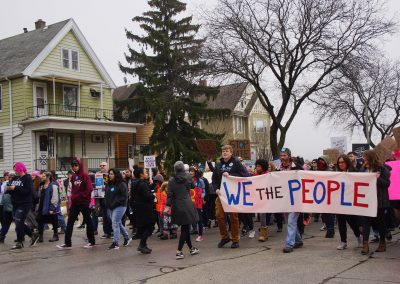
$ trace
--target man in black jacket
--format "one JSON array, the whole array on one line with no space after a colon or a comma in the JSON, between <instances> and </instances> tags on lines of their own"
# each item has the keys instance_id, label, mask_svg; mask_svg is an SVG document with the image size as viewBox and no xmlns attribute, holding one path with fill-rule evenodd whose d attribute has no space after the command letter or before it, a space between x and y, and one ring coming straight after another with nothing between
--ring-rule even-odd
<instances>
[{"instance_id":1,"label":"man in black jacket","mask_svg":"<svg viewBox=\"0 0 400 284\"><path fill-rule=\"evenodd\" d=\"M233 154L233 149L231 145L226 145L222 147L222 157L215 167L213 172L212 179L212 184L216 190L219 196L219 192L221 184L222 176L234 176L243 177L248 176L248 172L237 158ZM218 245L219 248L222 248L223 246L231 241L228 231L226 227L225 218L225 214L220 200L218 196L215 203L216 205L216 219L217 219L221 237L221 240ZM237 213L229 213L231 223L232 235L232 243L231 248L239 248L239 219Z\"/></svg>"}]
</instances>

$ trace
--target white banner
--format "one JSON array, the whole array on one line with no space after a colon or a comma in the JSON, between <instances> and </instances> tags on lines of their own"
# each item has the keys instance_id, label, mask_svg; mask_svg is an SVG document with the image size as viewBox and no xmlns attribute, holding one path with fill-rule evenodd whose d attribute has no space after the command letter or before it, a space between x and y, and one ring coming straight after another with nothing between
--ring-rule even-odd
<instances>
[{"instance_id":1,"label":"white banner","mask_svg":"<svg viewBox=\"0 0 400 284\"><path fill-rule=\"evenodd\" d=\"M329 172L303 171L289 171L285 172L274 172L259 176L245 178L229 176L222 179L219 197L226 212L251 213L305 212L310 213L328 213L358 215L375 217L377 213L377 202L376 185L377 179L375 173L351 173Z\"/></svg>"}]
</instances>

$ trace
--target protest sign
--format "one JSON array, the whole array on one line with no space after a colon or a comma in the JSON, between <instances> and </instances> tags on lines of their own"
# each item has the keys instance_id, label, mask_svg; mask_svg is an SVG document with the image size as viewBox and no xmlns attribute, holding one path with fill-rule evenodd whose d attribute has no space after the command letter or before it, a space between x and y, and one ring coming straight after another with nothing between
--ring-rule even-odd
<instances>
[{"instance_id":1,"label":"protest sign","mask_svg":"<svg viewBox=\"0 0 400 284\"><path fill-rule=\"evenodd\" d=\"M209 156L212 156L216 154L217 152L216 144L214 140L208 139L197 139L199 140L195 140L195 143L197 148L199 152L205 154Z\"/></svg>"},{"instance_id":2,"label":"protest sign","mask_svg":"<svg viewBox=\"0 0 400 284\"><path fill-rule=\"evenodd\" d=\"M144 156L144 168L156 168L156 161L155 156Z\"/></svg>"},{"instance_id":3,"label":"protest sign","mask_svg":"<svg viewBox=\"0 0 400 284\"><path fill-rule=\"evenodd\" d=\"M393 130L393 134L397 144L397 148L400 148L400 127L395 128Z\"/></svg>"},{"instance_id":4,"label":"protest sign","mask_svg":"<svg viewBox=\"0 0 400 284\"><path fill-rule=\"evenodd\" d=\"M288 171L286 172L273 172L263 175L245 178L229 176L222 179L219 196L225 212L252 213L297 212L307 212L344 214L366 216L376 216L377 210L377 202L376 185L377 181L375 173L355 173L299 171Z\"/></svg>"},{"instance_id":5,"label":"protest sign","mask_svg":"<svg viewBox=\"0 0 400 284\"><path fill-rule=\"evenodd\" d=\"M360 143L356 144L352 144L352 151L356 153L358 159L362 159L363 157L363 153L367 150L369 149L369 144L365 143Z\"/></svg>"},{"instance_id":6,"label":"protest sign","mask_svg":"<svg viewBox=\"0 0 400 284\"><path fill-rule=\"evenodd\" d=\"M340 153L338 149L326 149L324 150L323 151L323 155L324 155L328 156L330 164L331 163L332 163L336 164L337 160L340 155Z\"/></svg>"},{"instance_id":7,"label":"protest sign","mask_svg":"<svg viewBox=\"0 0 400 284\"><path fill-rule=\"evenodd\" d=\"M398 161L390 161L385 163L392 168L390 178L391 184L390 182L389 193L389 199L392 200L400 200L400 160L396 160Z\"/></svg>"},{"instance_id":8,"label":"protest sign","mask_svg":"<svg viewBox=\"0 0 400 284\"><path fill-rule=\"evenodd\" d=\"M229 140L229 146L230 144L233 148L233 155L237 156L235 157L240 157L244 160L251 160L251 153L250 144L250 140Z\"/></svg>"},{"instance_id":9,"label":"protest sign","mask_svg":"<svg viewBox=\"0 0 400 284\"><path fill-rule=\"evenodd\" d=\"M104 174L99 172L95 174L95 180L94 184L95 184L94 188L92 192L92 198L104 198L105 196L105 179ZM107 181L108 179L108 174L107 176Z\"/></svg>"},{"instance_id":10,"label":"protest sign","mask_svg":"<svg viewBox=\"0 0 400 284\"><path fill-rule=\"evenodd\" d=\"M344 137L331 137L331 148L333 149L337 149L341 155L347 152L347 141L346 137L342 136Z\"/></svg>"}]
</instances>

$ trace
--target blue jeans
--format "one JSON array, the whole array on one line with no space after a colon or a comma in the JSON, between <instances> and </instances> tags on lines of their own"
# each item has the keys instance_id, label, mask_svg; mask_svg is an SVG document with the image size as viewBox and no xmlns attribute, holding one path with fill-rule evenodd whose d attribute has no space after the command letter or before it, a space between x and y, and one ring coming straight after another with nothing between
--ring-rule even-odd
<instances>
[{"instance_id":1,"label":"blue jeans","mask_svg":"<svg viewBox=\"0 0 400 284\"><path fill-rule=\"evenodd\" d=\"M326 213L328 214L324 214L325 223L326 225L327 231L331 231L335 232L334 231L335 215L334 214Z\"/></svg>"},{"instance_id":2,"label":"blue jeans","mask_svg":"<svg viewBox=\"0 0 400 284\"><path fill-rule=\"evenodd\" d=\"M119 239L120 232L123 236L125 240L129 239L129 236L125 228L122 223L122 218L124 215L126 211L126 206L122 206L112 209L108 209L108 215L112 222L112 226L114 234L113 239L114 243L118 245Z\"/></svg>"},{"instance_id":3,"label":"blue jeans","mask_svg":"<svg viewBox=\"0 0 400 284\"><path fill-rule=\"evenodd\" d=\"M17 236L17 242L23 242L25 234L29 236L32 236L32 232L30 228L25 224L25 220L28 214L32 207L32 204L21 204L23 205L14 206L13 209L13 215L15 224L15 228Z\"/></svg>"},{"instance_id":4,"label":"blue jeans","mask_svg":"<svg viewBox=\"0 0 400 284\"><path fill-rule=\"evenodd\" d=\"M59 227L65 232L66 230L66 224L63 214L62 215L61 210L57 215Z\"/></svg>"},{"instance_id":5,"label":"blue jeans","mask_svg":"<svg viewBox=\"0 0 400 284\"><path fill-rule=\"evenodd\" d=\"M300 233L298 229L297 222L300 213L294 212L288 214L287 227L287 235L285 243L285 247L292 247L296 244L298 243L302 243L302 239Z\"/></svg>"}]
</instances>

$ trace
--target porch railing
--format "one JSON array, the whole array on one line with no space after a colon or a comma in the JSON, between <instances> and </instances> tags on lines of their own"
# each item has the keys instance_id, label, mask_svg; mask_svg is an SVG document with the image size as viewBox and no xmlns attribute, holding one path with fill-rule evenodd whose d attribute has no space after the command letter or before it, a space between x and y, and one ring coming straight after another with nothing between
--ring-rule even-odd
<instances>
[{"instance_id":1,"label":"porch railing","mask_svg":"<svg viewBox=\"0 0 400 284\"><path fill-rule=\"evenodd\" d=\"M114 168L123 170L129 168L129 163L128 158L110 158L104 157L106 158L87 158L87 171L98 171L100 167L99 166L101 162L106 162L109 164L109 168ZM65 157L61 158L56 158L56 169L50 169L49 159L38 159L34 161L35 170L45 171L44 170L67 171L71 168L70 165L71 161L75 158L69 157Z\"/></svg>"},{"instance_id":2,"label":"porch railing","mask_svg":"<svg viewBox=\"0 0 400 284\"><path fill-rule=\"evenodd\" d=\"M60 117L81 118L85 119L106 120L110 121L114 120L114 114L113 110L109 109L105 109L85 107L71 106L55 104L46 104L44 105L29 107L26 110L26 117L27 119L43 117L50 116Z\"/></svg>"}]
</instances>

